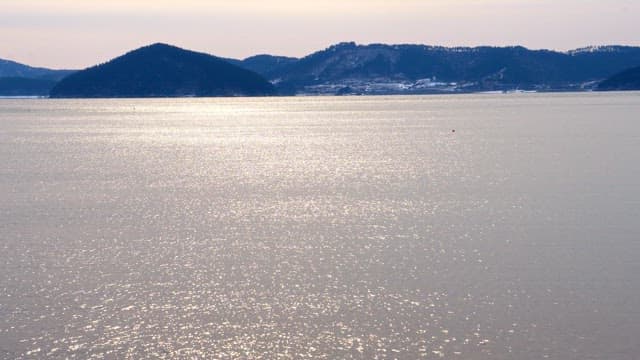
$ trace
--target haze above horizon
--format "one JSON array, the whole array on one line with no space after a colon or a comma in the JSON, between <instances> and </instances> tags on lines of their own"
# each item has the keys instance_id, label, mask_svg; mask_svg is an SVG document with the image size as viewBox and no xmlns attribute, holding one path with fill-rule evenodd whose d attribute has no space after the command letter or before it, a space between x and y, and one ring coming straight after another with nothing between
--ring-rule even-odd
<instances>
[{"instance_id":1,"label":"haze above horizon","mask_svg":"<svg viewBox=\"0 0 640 360\"><path fill-rule=\"evenodd\" d=\"M637 35L636 15L640 13L640 2L629 0L596 1L590 0L459 0L454 3L444 0L404 0L392 2L380 0L326 0L322 2L307 0L278 0L267 2L256 0L220 1L184 0L177 4L172 1L116 0L104 1L59 0L9 0L4 2L0 20L0 37L3 47L0 57L35 66L55 68L81 68L103 62L135 48L157 42L161 42L225 57L241 58L262 53L300 57L338 42L353 41L360 43L411 43L448 46L513 45L560 50L565 50L591 45L640 45Z\"/></svg>"}]
</instances>

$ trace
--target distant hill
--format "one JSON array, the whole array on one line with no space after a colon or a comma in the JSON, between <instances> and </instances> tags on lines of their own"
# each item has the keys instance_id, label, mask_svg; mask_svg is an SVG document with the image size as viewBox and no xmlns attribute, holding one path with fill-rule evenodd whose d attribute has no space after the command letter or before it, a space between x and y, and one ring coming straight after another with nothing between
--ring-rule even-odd
<instances>
[{"instance_id":1,"label":"distant hill","mask_svg":"<svg viewBox=\"0 0 640 360\"><path fill-rule=\"evenodd\" d=\"M50 96L54 98L111 98L134 97L169 97L192 96L256 96L271 95L275 93L274 87L261 76L254 72L231 64L221 59L207 54L190 51L164 44L154 44L130 52L109 62L80 71L63 79L51 91Z\"/></svg>"},{"instance_id":2,"label":"distant hill","mask_svg":"<svg viewBox=\"0 0 640 360\"><path fill-rule=\"evenodd\" d=\"M50 69L33 67L8 60L0 59L0 96L47 96L49 92L59 80L74 72L73 70L54 70Z\"/></svg>"},{"instance_id":3,"label":"distant hill","mask_svg":"<svg viewBox=\"0 0 640 360\"><path fill-rule=\"evenodd\" d=\"M634 90L640 90L640 66L639 66L621 72L611 77L604 81L599 84L597 90L602 91L611 91Z\"/></svg>"},{"instance_id":4,"label":"distant hill","mask_svg":"<svg viewBox=\"0 0 640 360\"><path fill-rule=\"evenodd\" d=\"M8 60L0 59L0 78L11 77L17 77L35 79L45 79L57 81L74 72L74 70L55 70L43 68L33 67Z\"/></svg>"},{"instance_id":5,"label":"distant hill","mask_svg":"<svg viewBox=\"0 0 640 360\"><path fill-rule=\"evenodd\" d=\"M387 45L383 44L359 45L351 42L338 44L300 59L287 58L283 61L277 61L280 57L261 56L258 60L251 58L237 62L242 66L262 74L277 85L282 91L302 93L340 93L347 89L356 93L404 93L463 92L518 89L548 91L589 89L602 80L622 70L640 63L640 47L614 46L590 47L566 52L559 52L547 50L530 50L523 47L457 47L453 48L419 45Z\"/></svg>"},{"instance_id":6,"label":"distant hill","mask_svg":"<svg viewBox=\"0 0 640 360\"><path fill-rule=\"evenodd\" d=\"M45 79L35 79L19 77L2 77L0 80L0 96L47 96L52 88L54 87L57 81Z\"/></svg>"}]
</instances>

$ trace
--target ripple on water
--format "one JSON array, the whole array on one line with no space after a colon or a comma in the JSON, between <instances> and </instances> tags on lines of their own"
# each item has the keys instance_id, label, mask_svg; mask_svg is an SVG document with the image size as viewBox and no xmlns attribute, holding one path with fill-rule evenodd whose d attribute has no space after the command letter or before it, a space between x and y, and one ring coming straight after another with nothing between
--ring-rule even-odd
<instances>
[{"instance_id":1,"label":"ripple on water","mask_svg":"<svg viewBox=\"0 0 640 360\"><path fill-rule=\"evenodd\" d=\"M28 103L31 113L0 113L1 202L0 212L0 358L136 359L140 358L293 359L390 359L445 358L478 359L579 358L590 345L588 324L603 323L603 334L610 334L611 318L596 312L576 294L589 289L585 276L602 279L580 265L598 260L555 239L589 233L581 223L588 200L569 197L578 180L559 183L558 163L579 171L555 149L568 147L554 138L559 104L550 99L555 111L536 118L535 126L512 117L514 103L481 98L374 98L370 99L172 100L140 100ZM552 198L538 194L541 178L557 190ZM634 211L626 208L614 223L632 235L637 233L620 221ZM529 112L548 110L528 97ZM639 249L630 245L618 258L627 259ZM595 254L613 250L589 243ZM619 277L637 291L637 283L620 273ZM604 308L609 299L590 291ZM613 206L595 194L598 206ZM616 201L615 206L627 206L630 202ZM575 212L563 210L573 203Z\"/></svg>"}]
</instances>

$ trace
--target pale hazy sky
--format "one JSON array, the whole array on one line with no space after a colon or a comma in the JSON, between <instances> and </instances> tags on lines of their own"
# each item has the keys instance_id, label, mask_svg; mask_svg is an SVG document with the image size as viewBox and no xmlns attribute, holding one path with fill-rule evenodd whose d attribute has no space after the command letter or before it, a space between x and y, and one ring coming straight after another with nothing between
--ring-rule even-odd
<instances>
[{"instance_id":1,"label":"pale hazy sky","mask_svg":"<svg viewBox=\"0 0 640 360\"><path fill-rule=\"evenodd\" d=\"M0 57L38 66L58 68L81 68L105 61L140 46L156 42L163 42L220 56L241 58L260 53L295 56L302 56L338 42L353 41L360 43L414 43L449 46L504 45L523 45L530 48L544 48L564 50L590 45L619 44L640 45L640 0L271 0L176 0L0 0Z\"/></svg>"}]
</instances>

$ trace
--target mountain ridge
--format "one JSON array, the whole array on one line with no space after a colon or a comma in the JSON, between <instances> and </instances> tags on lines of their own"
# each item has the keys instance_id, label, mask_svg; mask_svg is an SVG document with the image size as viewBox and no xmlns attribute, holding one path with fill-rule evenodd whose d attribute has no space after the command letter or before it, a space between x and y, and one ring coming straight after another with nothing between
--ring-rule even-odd
<instances>
[{"instance_id":1,"label":"mountain ridge","mask_svg":"<svg viewBox=\"0 0 640 360\"><path fill-rule=\"evenodd\" d=\"M239 64L260 73L278 86L281 91L293 93L326 94L339 93L347 88L357 93L371 94L398 93L435 93L488 91L518 89L542 91L574 91L591 90L599 82L617 72L640 63L640 47L610 45L581 48L564 52L549 50L531 50L521 46L497 47L488 46L468 47L450 47L410 44L377 44L359 45L353 42L345 42L334 45L291 62L273 71L266 72L247 61L240 61Z\"/></svg>"},{"instance_id":2,"label":"mountain ridge","mask_svg":"<svg viewBox=\"0 0 640 360\"><path fill-rule=\"evenodd\" d=\"M640 64L640 47L617 45L589 46L566 51L528 49L522 46L497 47L493 46L455 47L415 44L359 44L344 41L300 58L263 54L251 56L244 59L221 58L208 54L181 49L185 52L223 61L260 75L274 86L280 95L416 94L522 90L543 91L574 91L597 90L599 83L616 74ZM74 74L74 70L54 70L34 67L0 59L0 79L4 78L0 94L42 95L43 80L36 91L30 79L49 80L48 85L53 88L55 80ZM144 79L137 75L141 83L147 82L148 90L141 96L227 96L244 94L228 88L226 92L197 91L198 74L193 73L189 84L184 83L174 93L161 87L155 95L152 86L163 85L153 82L153 76ZM182 68L158 68L156 76L165 76L188 71ZM128 52L112 61L141 49L161 46L180 49L166 44L157 43ZM121 93L103 94L103 96L133 96L134 94ZM276 94L274 89L263 91L264 96ZM106 78L96 82L94 86L113 80ZM140 67L137 71L145 72L147 67ZM178 64L183 60L175 59Z\"/></svg>"}]
</instances>

